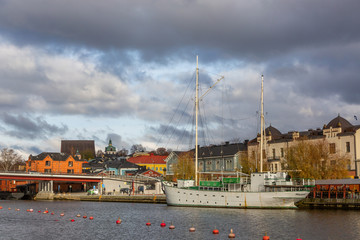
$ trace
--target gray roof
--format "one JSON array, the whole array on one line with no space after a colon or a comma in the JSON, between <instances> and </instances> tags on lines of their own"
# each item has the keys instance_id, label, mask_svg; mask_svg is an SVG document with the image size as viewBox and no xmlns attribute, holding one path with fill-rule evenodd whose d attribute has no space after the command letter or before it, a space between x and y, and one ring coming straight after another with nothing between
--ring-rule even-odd
<instances>
[{"instance_id":1,"label":"gray roof","mask_svg":"<svg viewBox=\"0 0 360 240\"><path fill-rule=\"evenodd\" d=\"M343 129L349 128L354 126L350 123L350 122L343 118L339 115L338 116L330 121L324 128L325 129L331 128L329 127L336 128L341 127Z\"/></svg>"},{"instance_id":2,"label":"gray roof","mask_svg":"<svg viewBox=\"0 0 360 240\"><path fill-rule=\"evenodd\" d=\"M51 152L43 152L38 155L34 156L30 155L30 159L33 160L43 160L48 156L49 156L55 161L66 161L70 156L70 155L65 153ZM79 161L78 158L74 158L74 160ZM81 161L83 161L82 159Z\"/></svg>"},{"instance_id":3,"label":"gray roof","mask_svg":"<svg viewBox=\"0 0 360 240\"><path fill-rule=\"evenodd\" d=\"M247 150L247 146L245 144L241 143L236 143L232 144L226 143L223 145L213 145L201 147L199 150L199 158L213 157L224 156L234 155L240 151L245 151Z\"/></svg>"}]
</instances>

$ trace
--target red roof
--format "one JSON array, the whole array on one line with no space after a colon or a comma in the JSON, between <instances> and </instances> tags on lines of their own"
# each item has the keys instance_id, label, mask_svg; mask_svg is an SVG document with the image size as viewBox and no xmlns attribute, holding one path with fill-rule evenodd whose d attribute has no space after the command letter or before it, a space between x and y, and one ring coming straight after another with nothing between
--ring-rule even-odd
<instances>
[{"instance_id":1,"label":"red roof","mask_svg":"<svg viewBox=\"0 0 360 240\"><path fill-rule=\"evenodd\" d=\"M153 170L150 169L148 170L147 171L140 174L141 175L151 177L159 177L163 175Z\"/></svg>"},{"instance_id":2,"label":"red roof","mask_svg":"<svg viewBox=\"0 0 360 240\"><path fill-rule=\"evenodd\" d=\"M166 164L165 160L167 157L167 155L155 155L151 153L148 155L144 155L132 157L129 158L128 161L137 164Z\"/></svg>"}]
</instances>

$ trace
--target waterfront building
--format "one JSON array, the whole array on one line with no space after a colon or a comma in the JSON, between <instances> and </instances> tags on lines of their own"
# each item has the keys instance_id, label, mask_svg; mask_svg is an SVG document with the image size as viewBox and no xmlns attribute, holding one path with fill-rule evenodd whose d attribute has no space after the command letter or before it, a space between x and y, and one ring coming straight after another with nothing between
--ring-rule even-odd
<instances>
[{"instance_id":1,"label":"waterfront building","mask_svg":"<svg viewBox=\"0 0 360 240\"><path fill-rule=\"evenodd\" d=\"M339 115L321 128L311 129L307 131L292 131L284 134L274 127L270 126L265 130L266 138L265 148L263 151L263 161L269 171L277 172L282 170L282 166L286 163L286 153L288 149L299 141L307 141L311 142L322 141L328 145L330 154L345 156L350 160L347 167L350 176L359 176L360 160L360 125L355 126ZM258 137L250 141L248 145L248 158L260 163L260 148L259 144L260 140L260 135Z\"/></svg>"},{"instance_id":2,"label":"waterfront building","mask_svg":"<svg viewBox=\"0 0 360 240\"><path fill-rule=\"evenodd\" d=\"M35 156L30 155L28 160L26 162L26 172L30 172L53 173L57 173L78 174L82 174L82 164L87 161L75 158L70 155L65 153L49 152L44 152L40 154Z\"/></svg>"},{"instance_id":3,"label":"waterfront building","mask_svg":"<svg viewBox=\"0 0 360 240\"><path fill-rule=\"evenodd\" d=\"M177 162L180 155L186 152L178 151L172 151L167 157L165 160L166 164L166 176L173 176L174 174L174 169L175 165Z\"/></svg>"},{"instance_id":4,"label":"waterfront building","mask_svg":"<svg viewBox=\"0 0 360 240\"><path fill-rule=\"evenodd\" d=\"M164 175L164 170L166 170L166 164L165 160L167 157L167 155L156 155L153 153L137 153L132 156L133 157L128 158L128 161L137 164L137 165L146 167L146 169L150 169L155 171L163 175Z\"/></svg>"},{"instance_id":5,"label":"waterfront building","mask_svg":"<svg viewBox=\"0 0 360 240\"><path fill-rule=\"evenodd\" d=\"M242 167L241 164L241 159L246 157L247 153L247 140L243 143L232 143L226 142L220 145L214 145L204 146L199 148L198 159L198 169L200 174L205 175L210 175L214 176L232 174L236 174L237 172L241 172ZM166 170L167 168L166 176L174 176L174 168L178 161L180 155L187 152L172 151L166 159ZM194 150L189 151L194 155Z\"/></svg>"},{"instance_id":6,"label":"waterfront building","mask_svg":"<svg viewBox=\"0 0 360 240\"><path fill-rule=\"evenodd\" d=\"M199 166L199 173L210 174L221 174L241 172L241 157L245 154L246 156L247 146L247 142L243 143L234 143L230 144L229 142L225 142L225 144L217 145L204 146L199 149L198 162Z\"/></svg>"}]
</instances>

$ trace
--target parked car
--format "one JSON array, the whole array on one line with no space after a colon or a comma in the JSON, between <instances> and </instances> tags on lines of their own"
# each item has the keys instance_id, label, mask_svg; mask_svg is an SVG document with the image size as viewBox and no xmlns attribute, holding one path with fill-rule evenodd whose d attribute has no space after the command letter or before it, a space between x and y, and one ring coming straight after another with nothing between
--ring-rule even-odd
<instances>
[{"instance_id":1,"label":"parked car","mask_svg":"<svg viewBox=\"0 0 360 240\"><path fill-rule=\"evenodd\" d=\"M87 191L88 195L98 195L99 194L99 190L97 189L90 189Z\"/></svg>"},{"instance_id":2,"label":"parked car","mask_svg":"<svg viewBox=\"0 0 360 240\"><path fill-rule=\"evenodd\" d=\"M121 188L120 191L120 193L124 193L128 194L132 191L128 188Z\"/></svg>"}]
</instances>

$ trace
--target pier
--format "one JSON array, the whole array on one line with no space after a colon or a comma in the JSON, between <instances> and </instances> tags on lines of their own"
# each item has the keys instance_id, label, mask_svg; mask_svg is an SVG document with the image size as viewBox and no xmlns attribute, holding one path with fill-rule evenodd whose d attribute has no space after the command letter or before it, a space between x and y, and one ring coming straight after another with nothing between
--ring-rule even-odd
<instances>
[{"instance_id":1,"label":"pier","mask_svg":"<svg viewBox=\"0 0 360 240\"><path fill-rule=\"evenodd\" d=\"M316 180L315 185L313 189L309 194L307 198L297 203L298 208L323 209L360 209L360 179L333 179L331 180Z\"/></svg>"},{"instance_id":2,"label":"pier","mask_svg":"<svg viewBox=\"0 0 360 240\"><path fill-rule=\"evenodd\" d=\"M120 195L122 194L114 195L87 195L87 193L58 193L58 194L46 192L40 192L35 196L34 200L67 200L84 201L107 202L118 202L149 203L166 204L166 197L164 194L152 195L139 194L135 195Z\"/></svg>"}]
</instances>

